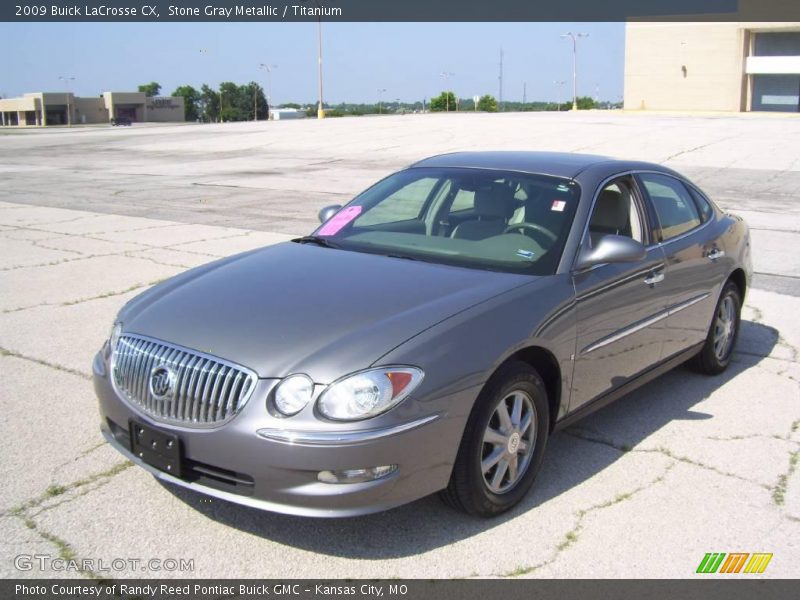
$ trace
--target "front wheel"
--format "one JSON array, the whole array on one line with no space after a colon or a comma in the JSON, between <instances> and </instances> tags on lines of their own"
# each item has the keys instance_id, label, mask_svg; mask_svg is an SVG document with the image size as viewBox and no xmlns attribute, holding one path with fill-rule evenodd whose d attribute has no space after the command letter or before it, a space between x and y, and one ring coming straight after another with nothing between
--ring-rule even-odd
<instances>
[{"instance_id":1,"label":"front wheel","mask_svg":"<svg viewBox=\"0 0 800 600\"><path fill-rule=\"evenodd\" d=\"M546 388L540 376L533 368L522 362L511 362L502 367L490 380L480 395L470 416L464 433L448 487L442 493L443 499L453 507L474 515L488 517L507 511L519 502L531 487L540 467L549 433L549 409Z\"/></svg>"},{"instance_id":2,"label":"front wheel","mask_svg":"<svg viewBox=\"0 0 800 600\"><path fill-rule=\"evenodd\" d=\"M740 326L741 298L738 286L733 281L728 281L724 287L717 304L705 343L700 352L691 360L690 364L693 369L701 373L713 375L723 372L729 365L738 336Z\"/></svg>"}]
</instances>

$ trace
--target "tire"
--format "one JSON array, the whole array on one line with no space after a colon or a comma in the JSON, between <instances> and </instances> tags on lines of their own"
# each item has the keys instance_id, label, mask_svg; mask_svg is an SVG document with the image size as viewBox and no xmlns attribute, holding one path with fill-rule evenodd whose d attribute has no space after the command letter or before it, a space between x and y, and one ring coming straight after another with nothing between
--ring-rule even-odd
<instances>
[{"instance_id":1,"label":"tire","mask_svg":"<svg viewBox=\"0 0 800 600\"><path fill-rule=\"evenodd\" d=\"M448 486L440 495L445 502L454 508L476 516L489 517L501 514L519 503L531 487L540 468L549 434L549 407L547 393L543 380L535 370L525 363L514 361L506 364L495 373L481 392L468 420ZM508 419L503 419L501 403ZM493 463L485 472L484 465ZM519 411L514 410L519 401ZM497 475L504 468L504 474Z\"/></svg>"},{"instance_id":2,"label":"tire","mask_svg":"<svg viewBox=\"0 0 800 600\"><path fill-rule=\"evenodd\" d=\"M728 281L724 287L714 311L706 340L704 345L699 353L689 361L690 368L700 373L710 375L715 375L723 372L729 365L738 337L741 319L741 295L738 287L733 281Z\"/></svg>"}]
</instances>

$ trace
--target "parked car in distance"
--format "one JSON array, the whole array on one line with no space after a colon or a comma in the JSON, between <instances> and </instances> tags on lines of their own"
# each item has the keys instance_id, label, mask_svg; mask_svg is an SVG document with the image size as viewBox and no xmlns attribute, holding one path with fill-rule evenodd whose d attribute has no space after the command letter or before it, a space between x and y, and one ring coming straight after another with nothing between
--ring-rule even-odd
<instances>
[{"instance_id":1,"label":"parked car in distance","mask_svg":"<svg viewBox=\"0 0 800 600\"><path fill-rule=\"evenodd\" d=\"M321 226L311 235L203 265L157 285L125 304L92 367L104 436L117 450L161 479L225 500L273 511L310 516L348 516L384 510L439 491L446 502L473 515L494 516L516 505L532 487L551 434L686 361L703 374L718 374L728 367L740 327L740 311L752 274L749 229L742 219L722 211L692 182L669 168L654 164L575 154L519 152L452 153L423 160L376 183L344 207L332 206L320 211Z\"/></svg>"},{"instance_id":2,"label":"parked car in distance","mask_svg":"<svg viewBox=\"0 0 800 600\"><path fill-rule=\"evenodd\" d=\"M132 126L132 120L128 117L122 116L111 119L111 126Z\"/></svg>"}]
</instances>

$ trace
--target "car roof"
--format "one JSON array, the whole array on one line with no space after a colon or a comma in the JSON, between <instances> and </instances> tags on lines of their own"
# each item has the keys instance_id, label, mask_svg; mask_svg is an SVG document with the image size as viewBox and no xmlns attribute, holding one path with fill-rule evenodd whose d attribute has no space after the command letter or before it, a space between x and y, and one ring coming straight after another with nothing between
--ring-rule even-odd
<instances>
[{"instance_id":1,"label":"car roof","mask_svg":"<svg viewBox=\"0 0 800 600\"><path fill-rule=\"evenodd\" d=\"M578 153L523 151L482 151L478 152L457 152L439 155L424 159L413 164L408 168L427 167L453 167L507 170L538 174L545 174L568 178L573 178L586 169L594 165L606 164L612 171L614 167L623 168L627 165L648 166L661 170L660 166L653 164L619 160L604 156Z\"/></svg>"}]
</instances>

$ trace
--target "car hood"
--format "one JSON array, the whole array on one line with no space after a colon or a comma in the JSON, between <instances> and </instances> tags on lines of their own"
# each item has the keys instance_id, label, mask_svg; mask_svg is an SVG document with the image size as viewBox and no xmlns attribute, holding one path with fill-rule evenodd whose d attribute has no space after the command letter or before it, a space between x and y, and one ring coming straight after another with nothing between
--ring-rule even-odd
<instances>
[{"instance_id":1,"label":"car hood","mask_svg":"<svg viewBox=\"0 0 800 600\"><path fill-rule=\"evenodd\" d=\"M362 369L413 336L455 314L499 294L532 281L535 277L464 268L287 242L211 263L159 284L131 301L120 314L125 332L149 336L223 358L253 369L261 378L280 377L299 372L307 373L318 383L327 383L349 372Z\"/></svg>"}]
</instances>

